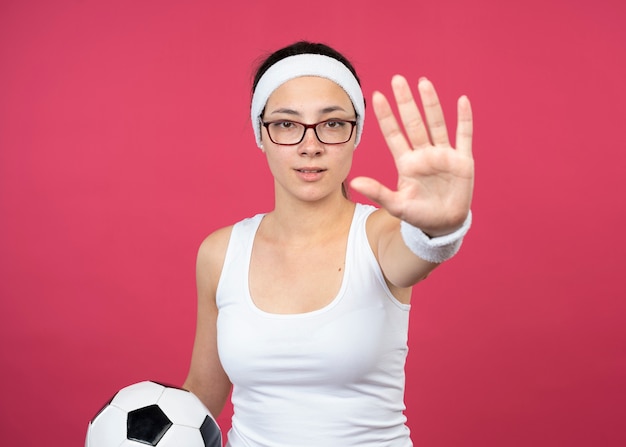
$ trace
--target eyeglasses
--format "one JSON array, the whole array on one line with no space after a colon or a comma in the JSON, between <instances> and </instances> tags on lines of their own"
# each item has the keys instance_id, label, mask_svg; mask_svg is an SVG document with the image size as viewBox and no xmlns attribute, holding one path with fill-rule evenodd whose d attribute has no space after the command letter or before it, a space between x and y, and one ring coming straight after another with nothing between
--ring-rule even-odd
<instances>
[{"instance_id":1,"label":"eyeglasses","mask_svg":"<svg viewBox=\"0 0 626 447\"><path fill-rule=\"evenodd\" d=\"M312 124L306 124L294 121L286 120L281 120L265 122L260 120L262 125L266 128L270 139L273 143L281 145L296 145L302 142L306 133L307 129L313 129L317 138L321 143L330 145L347 143L351 138L357 121L331 119Z\"/></svg>"}]
</instances>

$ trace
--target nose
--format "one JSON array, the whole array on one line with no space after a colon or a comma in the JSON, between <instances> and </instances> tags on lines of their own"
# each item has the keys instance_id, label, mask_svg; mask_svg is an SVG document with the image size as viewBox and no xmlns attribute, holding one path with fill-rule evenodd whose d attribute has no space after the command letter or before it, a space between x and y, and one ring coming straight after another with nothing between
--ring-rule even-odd
<instances>
[{"instance_id":1,"label":"nose","mask_svg":"<svg viewBox=\"0 0 626 447\"><path fill-rule=\"evenodd\" d=\"M325 146L320 142L315 133L313 127L305 130L304 137L299 146L298 151L300 155L314 156L318 156L325 150Z\"/></svg>"}]
</instances>

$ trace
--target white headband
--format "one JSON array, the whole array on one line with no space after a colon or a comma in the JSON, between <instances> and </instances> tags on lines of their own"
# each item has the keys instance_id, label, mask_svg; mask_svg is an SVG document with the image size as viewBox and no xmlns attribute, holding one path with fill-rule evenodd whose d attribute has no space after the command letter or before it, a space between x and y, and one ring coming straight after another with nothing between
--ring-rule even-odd
<instances>
[{"instance_id":1,"label":"white headband","mask_svg":"<svg viewBox=\"0 0 626 447\"><path fill-rule=\"evenodd\" d=\"M348 95L355 109L357 116L357 132L355 142L355 147L359 143L363 129L365 106L362 90L354 75L343 63L331 57L317 54L300 54L282 59L270 67L262 76L258 82L253 95L251 107L251 119L257 145L262 148L260 117L271 94L284 83L295 78L305 76L317 76L331 80L341 87Z\"/></svg>"}]
</instances>

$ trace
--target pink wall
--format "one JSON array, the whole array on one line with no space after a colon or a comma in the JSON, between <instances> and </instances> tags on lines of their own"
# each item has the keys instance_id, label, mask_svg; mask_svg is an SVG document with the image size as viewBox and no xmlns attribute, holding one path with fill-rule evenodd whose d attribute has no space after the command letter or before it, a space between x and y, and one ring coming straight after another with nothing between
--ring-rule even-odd
<instances>
[{"instance_id":1,"label":"pink wall","mask_svg":"<svg viewBox=\"0 0 626 447\"><path fill-rule=\"evenodd\" d=\"M475 223L460 255L415 290L408 366L407 413L416 445L424 447L493 446L625 446L626 356L625 302L626 226L624 121L626 98L626 13L621 0L507 2L491 0L323 3L162 1L4 1L0 5L0 427L3 445L82 445L87 421L117 388L148 378L179 384L185 379L195 325L194 261L198 244L211 230L272 207L272 182L259 149L255 148L248 118L249 82L257 56L299 38L326 41L346 53L359 69L368 98L375 88L389 93L389 78L398 71L415 81L424 74L435 82L453 124L455 97L467 93L473 101L476 123L477 180L474 209ZM371 111L352 174L374 175L393 185L394 169ZM227 413L219 419L227 427Z\"/></svg>"}]
</instances>

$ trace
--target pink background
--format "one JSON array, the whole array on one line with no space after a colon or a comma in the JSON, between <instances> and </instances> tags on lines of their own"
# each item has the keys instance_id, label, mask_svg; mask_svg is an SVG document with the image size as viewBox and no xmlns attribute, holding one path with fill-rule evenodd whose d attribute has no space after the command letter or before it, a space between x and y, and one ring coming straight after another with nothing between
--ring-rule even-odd
<instances>
[{"instance_id":1,"label":"pink background","mask_svg":"<svg viewBox=\"0 0 626 447\"><path fill-rule=\"evenodd\" d=\"M414 81L427 75L437 86L451 126L455 125L455 97L468 93L475 111L477 175L474 209L475 223L460 255L414 290L406 403L416 446L626 446L626 285L625 115L626 93L626 8L621 0L435 1L252 2L79 0L35 1L0 1L0 431L3 445L82 445L88 420L118 388L148 378L181 385L186 375L195 326L194 264L197 247L209 231L272 207L272 182L262 155L254 144L248 116L249 85L257 57L301 37L326 42L344 52L356 64L368 99L375 88L389 94L390 77L399 71ZM393 186L395 171L370 109L352 174L373 175ZM226 430L229 407L219 419Z\"/></svg>"}]
</instances>

